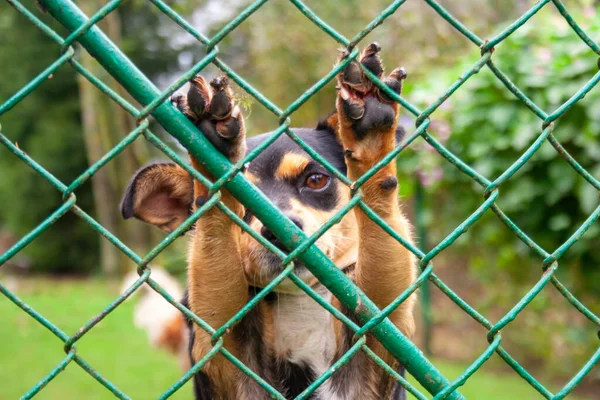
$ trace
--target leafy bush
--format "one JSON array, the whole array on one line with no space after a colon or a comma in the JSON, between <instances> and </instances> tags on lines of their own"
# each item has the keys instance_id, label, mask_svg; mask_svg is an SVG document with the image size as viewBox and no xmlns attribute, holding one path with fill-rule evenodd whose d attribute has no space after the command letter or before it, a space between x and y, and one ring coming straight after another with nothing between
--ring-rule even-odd
<instances>
[{"instance_id":1,"label":"leafy bush","mask_svg":"<svg viewBox=\"0 0 600 400\"><path fill-rule=\"evenodd\" d=\"M474 76L433 114L432 132L449 150L490 180L497 178L520 157L542 132L542 122L499 81L485 66L479 74ZM545 12L523 27L498 46L493 56L494 63L531 99L549 114L562 105L598 72L597 57L576 35L557 13ZM597 190L577 174L549 143L545 144L509 181L501 185L498 205L511 219L548 252L552 252L571 236L600 203ZM481 188L435 152L422 151L400 160L405 169L418 157L431 194L439 192L446 201L436 204L436 212L443 216L444 229L436 229L446 234L460 223L482 203ZM597 87L555 123L554 136L574 158L596 178L600 177L600 91ZM467 234L477 242L482 241L496 251L485 251L490 256L480 260L484 264L490 261L510 271L515 277L526 278L518 261L525 255L535 255L518 238L503 225L495 223L491 229L484 221L475 224ZM600 281L600 254L593 249L600 244L600 227L594 223L588 232L559 260L564 269L577 270L572 282L576 289L587 291L597 288ZM406 96L424 106L433 101L480 57L475 51L447 70L433 73L423 82L412 82L412 91ZM600 22L598 18L578 16L592 38L600 38ZM490 210L485 217L495 218ZM469 240L462 240L459 244L468 244Z\"/></svg>"},{"instance_id":2,"label":"leafy bush","mask_svg":"<svg viewBox=\"0 0 600 400\"><path fill-rule=\"evenodd\" d=\"M431 133L455 155L491 181L496 179L520 157L542 132L542 121L507 89L490 70L484 67L443 104L432 116ZM556 11L548 7L498 46L492 57L496 66L548 115L569 99L598 72L598 58L581 40ZM598 191L574 171L547 141L533 157L511 178L500 186L497 204L514 222L550 254L567 241L600 204ZM522 242L490 210L448 250L449 259L461 259L486 289L476 301L476 307L487 315L491 309L507 311L540 278L542 263L540 257ZM511 326L512 331L528 332L511 338L521 354L520 360L543 360L547 372L571 375L590 357L589 350L598 346L595 331L553 290L545 290ZM414 164L419 165L419 174L426 189L429 208L428 228L433 243L438 243L483 203L482 188L419 139L411 148L416 150L398 158L403 174L414 173ZM596 88L555 122L554 136L575 159L596 178L600 178L600 87ZM600 226L595 222L587 232L559 261L559 277L592 311L599 312L600 258ZM408 83L406 97L425 109L480 58L479 49L475 49L444 71L433 71L423 80ZM584 14L573 16L593 39L600 40L600 19L593 9ZM504 286L500 277L508 277L513 283Z\"/></svg>"}]
</instances>

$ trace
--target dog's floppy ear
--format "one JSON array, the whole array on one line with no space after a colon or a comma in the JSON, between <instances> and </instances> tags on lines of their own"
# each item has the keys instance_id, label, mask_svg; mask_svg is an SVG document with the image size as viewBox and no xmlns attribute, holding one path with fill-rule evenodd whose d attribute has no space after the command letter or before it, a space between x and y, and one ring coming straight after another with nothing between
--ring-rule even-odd
<instances>
[{"instance_id":1,"label":"dog's floppy ear","mask_svg":"<svg viewBox=\"0 0 600 400\"><path fill-rule=\"evenodd\" d=\"M168 232L174 231L190 214L193 196L193 182L189 173L174 163L154 163L141 168L133 177L126 191L121 204L121 215L126 219L133 217L154 225Z\"/></svg>"}]
</instances>

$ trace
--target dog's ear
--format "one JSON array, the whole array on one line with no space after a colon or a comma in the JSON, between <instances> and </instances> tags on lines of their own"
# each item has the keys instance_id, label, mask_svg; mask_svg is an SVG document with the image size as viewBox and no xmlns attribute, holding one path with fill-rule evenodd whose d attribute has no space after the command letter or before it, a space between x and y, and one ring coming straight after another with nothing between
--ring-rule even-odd
<instances>
[{"instance_id":1,"label":"dog's ear","mask_svg":"<svg viewBox=\"0 0 600 400\"><path fill-rule=\"evenodd\" d=\"M193 182L191 176L184 169L173 163L156 163L144 167L134 174L121 203L121 215L126 219L133 217L154 225L168 232L174 231L190 214L193 197Z\"/></svg>"},{"instance_id":2,"label":"dog's ear","mask_svg":"<svg viewBox=\"0 0 600 400\"><path fill-rule=\"evenodd\" d=\"M319 122L315 130L322 131L328 131L335 135L339 143L340 141L338 131L338 115L336 111L334 111L326 118L320 121ZM400 144L404 138L405 134L405 130L399 125L398 125L395 133L396 145Z\"/></svg>"}]
</instances>

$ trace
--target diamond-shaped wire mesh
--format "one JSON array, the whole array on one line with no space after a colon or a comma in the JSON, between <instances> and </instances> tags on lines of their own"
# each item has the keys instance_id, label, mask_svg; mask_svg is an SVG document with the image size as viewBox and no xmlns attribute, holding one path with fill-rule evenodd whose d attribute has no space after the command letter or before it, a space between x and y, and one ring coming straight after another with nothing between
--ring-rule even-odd
<instances>
[{"instance_id":1,"label":"diamond-shaped wire mesh","mask_svg":"<svg viewBox=\"0 0 600 400\"><path fill-rule=\"evenodd\" d=\"M146 283L200 327L213 335L213 348L164 393L159 398L167 398L184 385L208 360L220 353L263 387L273 398L286 399L260 377L262 371L252 371L223 347L222 335L283 280L289 278L316 301L355 332L355 344L329 370L319 377L297 399L305 399L358 351L363 351L419 400L427 398L366 346L367 332L377 338L436 399L462 398L457 389L496 352L545 399L561 399L568 395L600 359L600 348L558 393L552 393L525 370L502 346L501 330L515 318L549 282L582 314L600 328L600 318L583 305L555 276L559 259L586 231L600 214L600 205L568 240L552 252L546 251L525 234L496 204L500 186L518 171L546 141L594 188L600 192L600 182L582 167L561 145L552 134L554 123L600 81L600 71L565 103L549 114L542 110L517 87L491 60L495 47L523 25L540 9L552 3L586 45L600 56L600 48L576 23L560 0L541 0L504 30L490 40L483 40L456 19L434 0L426 0L427 4L463 35L481 49L481 58L435 101L422 112L392 91L364 67L365 74L383 91L416 117L416 129L408 138L363 176L354 182L338 171L290 130L290 116L307 100L335 77L358 53L355 47L362 39L402 6L405 0L396 0L353 38L348 39L337 32L299 0L289 0L295 7L329 36L349 50L346 58L284 110L280 109L249 84L219 58L218 43L268 0L256 0L211 38L202 35L161 0L150 0L156 7L206 47L207 55L162 93L99 31L95 24L121 4L123 0L112 0L88 19L70 0L41 0L41 5L72 33L64 40L17 0L8 0L17 10L58 44L59 55L56 61L0 106L0 116L9 111L59 68L68 63L80 74L136 118L138 125L120 143L68 185L60 181L0 133L0 142L21 160L31 167L63 194L63 204L0 257L0 267L67 212L75 213L138 265L139 280L75 333L68 335L25 303L0 282L0 292L64 342L65 358L22 397L28 399L35 395L73 360L118 398L130 399L77 354L76 342L141 286ZM283 260L284 270L229 321L220 327L212 327L184 307L153 280L148 264L208 210L217 207L248 233ZM211 198L145 256L138 255L77 206L75 190L140 136L142 136L210 189ZM478 209L443 240L426 253L413 246L392 229L362 201L361 185L418 138L424 139L442 156L482 187L483 201ZM484 67L489 68L505 87L541 120L540 134L523 155L498 177L491 180L479 174L447 149L428 132L429 116L464 83ZM452 291L434 272L432 261L436 255L449 246L489 209L521 240L537 253L542 261L541 277L528 293L497 323L492 323ZM335 216L310 237L306 237L240 174L244 166L281 135L287 135L351 189L354 197ZM248 154L236 165L230 164L199 132L189 121L169 104L168 97L211 62L280 119L280 126L271 138ZM317 239L357 205L385 231L416 255L422 271L417 280L386 308L381 311L313 245ZM441 375L416 347L385 318L428 279L475 320L488 330L489 347L452 383ZM265 240L220 201L220 190L224 186L245 205L259 211L256 216L293 251L286 254ZM94 54L98 61L144 108L138 110L88 71L76 60L75 41ZM148 116L153 117L197 158L205 163L209 171L219 179L213 183L201 175L149 130ZM293 273L293 263L298 258L348 309L357 310L358 325L333 307Z\"/></svg>"}]
</instances>

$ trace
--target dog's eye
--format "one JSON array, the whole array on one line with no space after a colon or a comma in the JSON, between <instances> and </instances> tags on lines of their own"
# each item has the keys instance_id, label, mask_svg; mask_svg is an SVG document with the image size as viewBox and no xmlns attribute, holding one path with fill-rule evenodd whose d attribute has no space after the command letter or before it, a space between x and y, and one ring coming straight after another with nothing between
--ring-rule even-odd
<instances>
[{"instance_id":1,"label":"dog's eye","mask_svg":"<svg viewBox=\"0 0 600 400\"><path fill-rule=\"evenodd\" d=\"M319 190L325 188L329 182L329 176L326 175L321 173L313 173L307 177L305 182L305 186L313 190Z\"/></svg>"}]
</instances>

